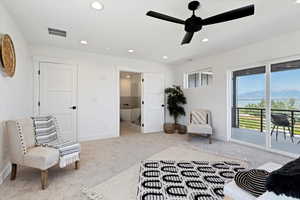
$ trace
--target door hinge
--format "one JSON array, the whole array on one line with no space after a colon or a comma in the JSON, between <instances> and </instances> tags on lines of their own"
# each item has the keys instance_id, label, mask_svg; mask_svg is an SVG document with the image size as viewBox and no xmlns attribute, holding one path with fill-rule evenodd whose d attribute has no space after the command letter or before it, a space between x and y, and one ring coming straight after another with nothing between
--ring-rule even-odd
<instances>
[{"instance_id":1,"label":"door hinge","mask_svg":"<svg viewBox=\"0 0 300 200\"><path fill-rule=\"evenodd\" d=\"M38 70L38 75L40 75L40 70Z\"/></svg>"},{"instance_id":2,"label":"door hinge","mask_svg":"<svg viewBox=\"0 0 300 200\"><path fill-rule=\"evenodd\" d=\"M39 108L41 104L40 105L40 100L38 103Z\"/></svg>"},{"instance_id":3,"label":"door hinge","mask_svg":"<svg viewBox=\"0 0 300 200\"><path fill-rule=\"evenodd\" d=\"M142 127L144 127L144 124L142 124Z\"/></svg>"},{"instance_id":4,"label":"door hinge","mask_svg":"<svg viewBox=\"0 0 300 200\"><path fill-rule=\"evenodd\" d=\"M142 101L142 105L144 105L144 101Z\"/></svg>"},{"instance_id":5,"label":"door hinge","mask_svg":"<svg viewBox=\"0 0 300 200\"><path fill-rule=\"evenodd\" d=\"M143 77L142 82L144 82L144 78Z\"/></svg>"}]
</instances>

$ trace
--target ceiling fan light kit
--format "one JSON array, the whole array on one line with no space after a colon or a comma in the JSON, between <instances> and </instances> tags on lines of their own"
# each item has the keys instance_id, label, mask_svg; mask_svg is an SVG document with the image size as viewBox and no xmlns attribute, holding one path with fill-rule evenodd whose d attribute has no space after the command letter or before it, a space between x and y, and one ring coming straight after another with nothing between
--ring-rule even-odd
<instances>
[{"instance_id":1,"label":"ceiling fan light kit","mask_svg":"<svg viewBox=\"0 0 300 200\"><path fill-rule=\"evenodd\" d=\"M183 20L176 18L163 14L154 11L150 11L145 15L152 17L162 20L168 21L174 23L180 24L185 26L185 29L186 33L182 42L182 45L190 43L194 35L194 33L198 32L203 29L201 28L204 26L220 23L254 15L255 11L255 6L251 5L240 8L233 10L220 14L204 19L195 15L195 11L200 8L200 2L198 1L193 1L188 4L188 9L192 11L193 13L191 17L186 20Z\"/></svg>"}]
</instances>

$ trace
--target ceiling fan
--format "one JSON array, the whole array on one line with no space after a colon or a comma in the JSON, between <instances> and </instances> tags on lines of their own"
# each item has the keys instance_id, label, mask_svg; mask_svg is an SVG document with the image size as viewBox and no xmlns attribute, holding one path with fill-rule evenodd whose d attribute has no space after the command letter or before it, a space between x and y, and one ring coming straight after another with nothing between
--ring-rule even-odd
<instances>
[{"instance_id":1,"label":"ceiling fan","mask_svg":"<svg viewBox=\"0 0 300 200\"><path fill-rule=\"evenodd\" d=\"M181 44L183 45L186 44L190 43L194 35L194 33L199 32L202 28L203 26L215 24L233 20L249 16L254 15L255 10L255 6L251 5L237 9L233 10L217 15L204 19L200 18L195 15L195 11L200 7L200 2L198 1L193 1L189 3L188 8L190 10L193 12L193 15L189 18L187 20L183 20L176 18L163 14L154 11L150 11L145 15L152 17L171 22L184 25L185 27L186 34Z\"/></svg>"}]
</instances>

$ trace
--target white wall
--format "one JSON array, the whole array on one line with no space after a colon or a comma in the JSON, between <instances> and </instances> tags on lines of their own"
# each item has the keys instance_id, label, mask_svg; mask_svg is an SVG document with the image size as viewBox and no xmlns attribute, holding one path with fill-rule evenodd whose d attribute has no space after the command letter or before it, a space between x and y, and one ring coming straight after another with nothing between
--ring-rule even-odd
<instances>
[{"instance_id":1,"label":"white wall","mask_svg":"<svg viewBox=\"0 0 300 200\"><path fill-rule=\"evenodd\" d=\"M134 97L141 97L141 74L134 74L133 76L132 74L131 81L131 96Z\"/></svg>"},{"instance_id":2,"label":"white wall","mask_svg":"<svg viewBox=\"0 0 300 200\"><path fill-rule=\"evenodd\" d=\"M166 66L156 63L130 59L114 57L96 54L46 47L32 47L31 49L33 56L42 57L55 58L55 60L61 60L64 62L78 64L79 68L78 75L78 132L80 140L96 139L112 137L118 136L117 123L118 119L116 114L119 108L119 104L117 98L117 93L119 85L117 84L118 68L120 68L124 71L151 72L160 72L165 74L167 87L173 83L172 71Z\"/></svg>"},{"instance_id":3,"label":"white wall","mask_svg":"<svg viewBox=\"0 0 300 200\"><path fill-rule=\"evenodd\" d=\"M4 130L3 122L7 120L20 118L32 116L32 110L33 106L32 101L32 93L33 89L32 82L32 62L27 46L26 42L14 22L11 18L9 14L0 2L0 33L4 34L5 33L10 34L13 40L15 46L16 56L16 72L14 78L5 77L0 71L0 89L1 93L0 98L0 162L0 184L5 174L5 173L9 173L9 168L8 170L9 162L8 149L6 145L7 144L5 135Z\"/></svg>"},{"instance_id":4,"label":"white wall","mask_svg":"<svg viewBox=\"0 0 300 200\"><path fill-rule=\"evenodd\" d=\"M213 119L213 123L215 130L215 137L221 139L225 140L227 133L227 92L227 72L230 70L252 65L257 67L256 63L260 63L265 61L284 57L288 57L296 55L300 55L300 31L299 31L271 39L247 46L218 55L198 59L184 65L176 67L175 81L176 79L178 84L182 85L183 81L183 75L185 72L189 72L210 67L212 67L214 72L213 83L210 87L184 90L188 102L187 111L197 108L204 108L212 110Z\"/></svg>"},{"instance_id":5,"label":"white wall","mask_svg":"<svg viewBox=\"0 0 300 200\"><path fill-rule=\"evenodd\" d=\"M131 95L131 79L123 78L121 78L120 81L120 95L123 97L130 97Z\"/></svg>"}]
</instances>

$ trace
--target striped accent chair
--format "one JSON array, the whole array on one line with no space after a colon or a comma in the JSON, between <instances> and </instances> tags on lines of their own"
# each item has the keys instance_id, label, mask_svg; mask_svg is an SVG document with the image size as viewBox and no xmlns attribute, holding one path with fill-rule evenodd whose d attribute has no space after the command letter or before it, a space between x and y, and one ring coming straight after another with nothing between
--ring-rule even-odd
<instances>
[{"instance_id":1,"label":"striped accent chair","mask_svg":"<svg viewBox=\"0 0 300 200\"><path fill-rule=\"evenodd\" d=\"M202 109L198 109L190 112L190 116L189 123L187 127L187 131L189 134L190 135L194 134L197 135L204 135L208 137L209 138L209 142L211 145L212 141L212 136L213 132L211 116L211 112L207 110Z\"/></svg>"},{"instance_id":2,"label":"striped accent chair","mask_svg":"<svg viewBox=\"0 0 300 200\"><path fill-rule=\"evenodd\" d=\"M75 169L79 169L79 164L80 144L73 142L64 142L59 139L58 129L55 118L50 116L48 117L41 117L7 121L6 124L6 132L8 136L10 159L12 166L11 180L16 180L17 166L31 167L41 171L41 179L42 189L46 189L48 184L48 169L58 164L61 168L70 164L75 163Z\"/></svg>"}]
</instances>

